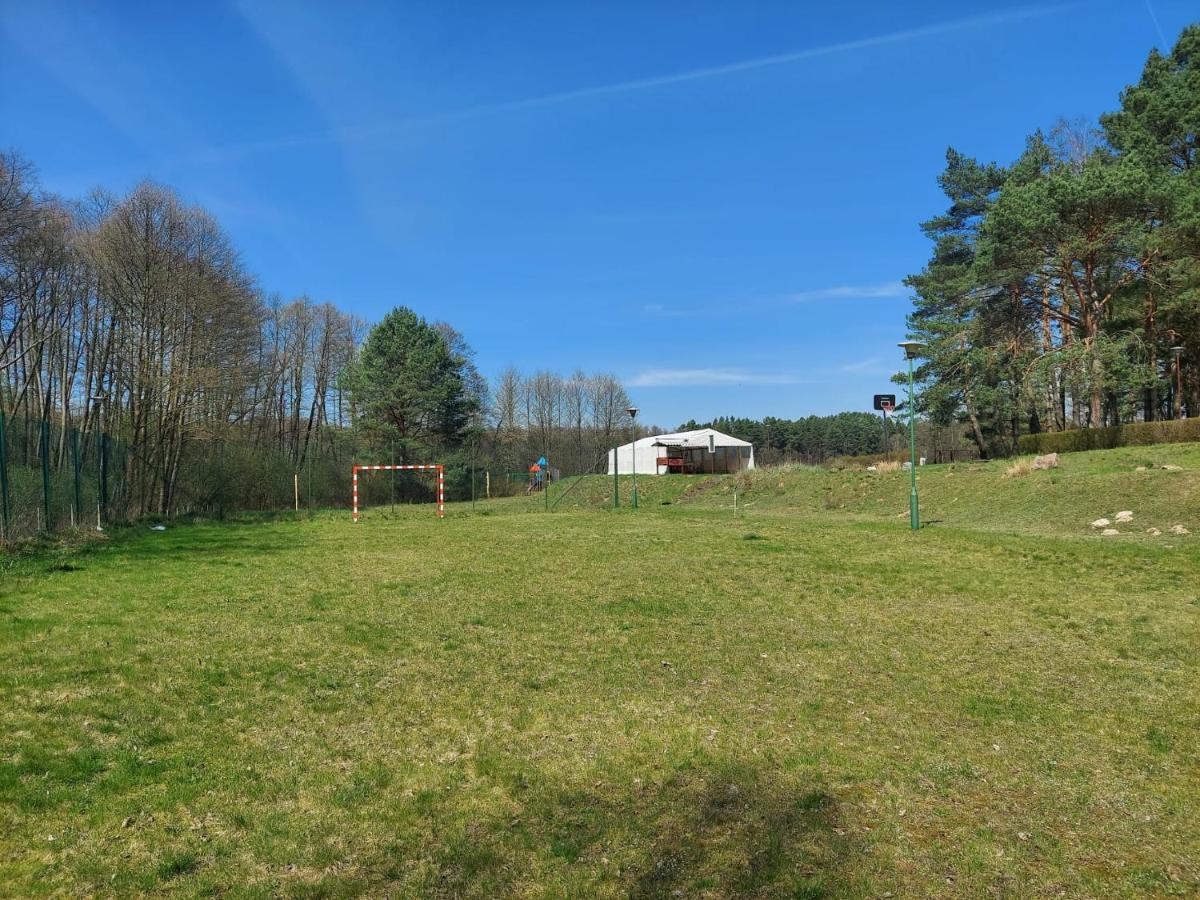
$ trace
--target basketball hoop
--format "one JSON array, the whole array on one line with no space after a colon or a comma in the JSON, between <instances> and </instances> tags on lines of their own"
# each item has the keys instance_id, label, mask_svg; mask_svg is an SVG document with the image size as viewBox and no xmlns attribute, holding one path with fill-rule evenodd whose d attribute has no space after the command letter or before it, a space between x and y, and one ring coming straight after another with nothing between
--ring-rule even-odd
<instances>
[{"instance_id":1,"label":"basketball hoop","mask_svg":"<svg viewBox=\"0 0 1200 900\"><path fill-rule=\"evenodd\" d=\"M891 414L894 409L894 404L890 402L885 402L880 403L880 409L886 416Z\"/></svg>"}]
</instances>

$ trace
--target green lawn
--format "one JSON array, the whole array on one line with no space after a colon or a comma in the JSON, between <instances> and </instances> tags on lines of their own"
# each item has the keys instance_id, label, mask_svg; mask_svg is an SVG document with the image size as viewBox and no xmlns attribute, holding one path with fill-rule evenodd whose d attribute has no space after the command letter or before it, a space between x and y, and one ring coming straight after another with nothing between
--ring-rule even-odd
<instances>
[{"instance_id":1,"label":"green lawn","mask_svg":"<svg viewBox=\"0 0 1200 900\"><path fill-rule=\"evenodd\" d=\"M1007 479L1002 464L922 469L927 529L907 530L907 476L798 469L735 479L640 479L640 511L599 509L612 482L585 483L550 516L531 498L450 507L443 522L422 506L351 525L347 512L281 521L133 529L83 551L33 553L0 568L0 893L11 895L168 893L233 896L927 896L1191 896L1200 880L1200 451L1183 445L1064 457L1063 469ZM1121 536L1100 538L1088 522L1124 508L1136 514ZM1194 535L1144 534L1183 523ZM743 514L730 509L735 482Z\"/></svg>"}]
</instances>

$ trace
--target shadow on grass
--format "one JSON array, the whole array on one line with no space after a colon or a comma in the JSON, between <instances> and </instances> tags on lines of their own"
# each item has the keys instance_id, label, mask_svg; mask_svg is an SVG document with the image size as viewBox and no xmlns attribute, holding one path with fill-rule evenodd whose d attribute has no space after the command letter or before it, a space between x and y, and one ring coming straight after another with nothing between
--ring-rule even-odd
<instances>
[{"instance_id":1,"label":"shadow on grass","mask_svg":"<svg viewBox=\"0 0 1200 900\"><path fill-rule=\"evenodd\" d=\"M293 550L295 546L276 530L257 529L252 525L231 524L215 528L211 526L178 526L166 532L128 533L107 547L99 547L95 552L102 555L109 550L126 560L140 561L177 560L189 558L204 558L216 561L222 557L241 558L272 555Z\"/></svg>"},{"instance_id":2,"label":"shadow on grass","mask_svg":"<svg viewBox=\"0 0 1200 900\"><path fill-rule=\"evenodd\" d=\"M638 779L612 786L600 781L584 788L557 785L529 772L508 771L494 760L480 766L522 809L517 817L500 822L476 821L446 835L437 854L439 876L423 890L437 896L499 896L528 883L521 856L543 871L587 872L587 886L574 882L575 888L613 890L634 898L693 896L778 896L812 898L840 895L848 885L848 869L857 854L846 831L838 827L838 802L818 785L795 785L769 771L740 762L704 758L681 765L660 782L644 784Z\"/></svg>"}]
</instances>

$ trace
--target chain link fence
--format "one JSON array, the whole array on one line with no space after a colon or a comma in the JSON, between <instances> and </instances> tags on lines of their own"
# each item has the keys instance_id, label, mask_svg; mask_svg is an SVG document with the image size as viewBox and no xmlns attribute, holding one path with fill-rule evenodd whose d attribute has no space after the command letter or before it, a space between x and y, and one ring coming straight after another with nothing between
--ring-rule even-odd
<instances>
[{"instance_id":1,"label":"chain link fence","mask_svg":"<svg viewBox=\"0 0 1200 900\"><path fill-rule=\"evenodd\" d=\"M169 502L161 501L161 473L131 445L107 434L85 431L68 424L29 417L5 417L0 409L0 544L77 528L94 529L159 515L164 504L170 513L219 518L242 512L348 508L351 500L351 465L393 463L402 455L392 446L372 446L352 430L332 429L321 436L297 467L288 448L263 445L240 439L194 441L182 453ZM528 472L506 473L492 469L487 459L464 450L445 452L410 450L421 461L436 461L445 465L446 500L471 501L525 493L529 480ZM364 505L375 508L436 502L435 483L408 473L380 473L359 483Z\"/></svg>"},{"instance_id":2,"label":"chain link fence","mask_svg":"<svg viewBox=\"0 0 1200 900\"><path fill-rule=\"evenodd\" d=\"M105 522L124 521L128 514L128 493L125 481L127 450L125 445L102 433L84 433L76 428L49 421L23 417L7 418L0 410L0 540L11 541L41 533L76 527L102 527Z\"/></svg>"}]
</instances>

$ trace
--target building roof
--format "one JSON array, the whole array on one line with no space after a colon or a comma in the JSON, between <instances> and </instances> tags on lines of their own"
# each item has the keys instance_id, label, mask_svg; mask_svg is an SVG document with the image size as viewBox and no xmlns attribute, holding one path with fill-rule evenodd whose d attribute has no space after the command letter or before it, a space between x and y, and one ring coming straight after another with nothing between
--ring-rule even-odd
<instances>
[{"instance_id":1,"label":"building roof","mask_svg":"<svg viewBox=\"0 0 1200 900\"><path fill-rule=\"evenodd\" d=\"M751 443L728 435L711 428L704 428L696 430L656 435L642 438L636 441L637 447L670 446L708 448L710 434L714 439L714 445L718 447L726 446L747 447L752 447Z\"/></svg>"}]
</instances>

